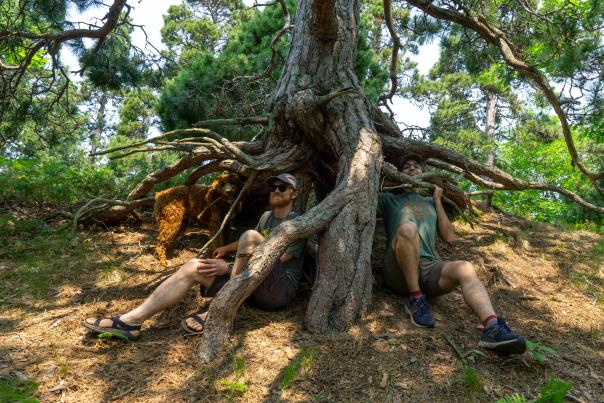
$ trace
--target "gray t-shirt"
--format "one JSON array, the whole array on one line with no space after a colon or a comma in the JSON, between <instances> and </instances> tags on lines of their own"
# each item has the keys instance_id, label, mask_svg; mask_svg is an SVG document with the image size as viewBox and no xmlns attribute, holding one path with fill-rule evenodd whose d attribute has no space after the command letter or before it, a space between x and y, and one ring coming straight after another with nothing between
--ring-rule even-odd
<instances>
[{"instance_id":1,"label":"gray t-shirt","mask_svg":"<svg viewBox=\"0 0 604 403\"><path fill-rule=\"evenodd\" d=\"M288 247L286 252L293 257L283 264L283 266L289 279L295 287L299 282L302 272L303 256L306 240L302 239L295 242ZM298 216L298 214L292 211L283 218L276 218L272 211L266 211L261 217L255 229L266 238L269 238L271 231L284 221L292 219Z\"/></svg>"}]
</instances>

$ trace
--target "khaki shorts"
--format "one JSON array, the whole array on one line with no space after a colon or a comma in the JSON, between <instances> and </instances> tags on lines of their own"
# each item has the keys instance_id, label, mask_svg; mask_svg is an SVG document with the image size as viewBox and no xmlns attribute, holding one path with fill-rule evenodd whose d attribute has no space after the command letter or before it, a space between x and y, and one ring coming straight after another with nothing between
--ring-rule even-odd
<instances>
[{"instance_id":1,"label":"khaki shorts","mask_svg":"<svg viewBox=\"0 0 604 403\"><path fill-rule=\"evenodd\" d=\"M419 283L421 291L428 297L434 297L448 293L448 291L442 290L439 286L439 282L444 266L449 262L442 260L432 260L420 259L419 268ZM384 267L382 271L382 285L396 293L403 296L408 296L409 292L406 282L397 264L392 247L388 247L386 254Z\"/></svg>"}]
</instances>

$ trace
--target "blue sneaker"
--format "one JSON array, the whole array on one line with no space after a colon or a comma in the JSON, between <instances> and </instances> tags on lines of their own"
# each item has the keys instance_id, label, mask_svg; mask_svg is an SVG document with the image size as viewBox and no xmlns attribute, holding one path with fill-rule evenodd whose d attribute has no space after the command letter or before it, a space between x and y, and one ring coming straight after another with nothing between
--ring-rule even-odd
<instances>
[{"instance_id":1,"label":"blue sneaker","mask_svg":"<svg viewBox=\"0 0 604 403\"><path fill-rule=\"evenodd\" d=\"M497 324L484 329L479 343L479 347L483 347L507 354L523 354L526 350L526 340L521 336L513 333L507 324L504 318L497 318Z\"/></svg>"},{"instance_id":2,"label":"blue sneaker","mask_svg":"<svg viewBox=\"0 0 604 403\"><path fill-rule=\"evenodd\" d=\"M435 322L425 297L424 295L419 297L412 300L410 298L405 305L405 310L409 315L413 324L416 326L425 328L426 327L430 328L435 326Z\"/></svg>"}]
</instances>

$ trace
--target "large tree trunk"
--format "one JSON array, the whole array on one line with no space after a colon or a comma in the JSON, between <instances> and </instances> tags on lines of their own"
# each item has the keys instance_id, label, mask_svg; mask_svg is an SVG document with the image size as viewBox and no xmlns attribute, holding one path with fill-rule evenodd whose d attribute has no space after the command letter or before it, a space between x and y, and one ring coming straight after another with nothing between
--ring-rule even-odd
<instances>
[{"instance_id":1,"label":"large tree trunk","mask_svg":"<svg viewBox=\"0 0 604 403\"><path fill-rule=\"evenodd\" d=\"M281 135L291 136L293 126L295 134L289 141L302 141L312 145L314 153L330 165L319 172L315 172L315 182L334 182L353 181L347 185L364 190L332 220L319 245L318 262L318 277L309 304L306 322L311 331L320 332L345 330L366 312L371 300L371 277L370 258L375 216L376 197L379 178L381 154L380 147L359 144L363 141L379 143L371 118L370 108L354 69L359 21L359 3L347 1L302 0L298 2L297 18L293 39L283 72L272 99L274 103L272 111L277 130L272 132L278 142ZM360 165L351 166L352 157L359 148L368 153ZM344 89L353 89L357 94L338 97L331 99L330 95Z\"/></svg>"},{"instance_id":2,"label":"large tree trunk","mask_svg":"<svg viewBox=\"0 0 604 403\"><path fill-rule=\"evenodd\" d=\"M311 173L317 189L331 190L327 197L314 208L272 235L270 239L256 249L246 271L227 283L212 302L200 349L201 359L210 360L227 340L237 308L267 274L287 243L328 226L320 241L318 256L318 275L309 304L306 321L308 328L315 332L342 331L354 324L368 309L371 302L371 276L370 257L375 219L376 200L382 159L380 142L371 119L371 109L354 69L359 21L359 1L300 0L291 47L281 76L271 100L271 123L266 150L284 150L293 146L310 149L309 160L301 170ZM341 95L352 88L354 95Z\"/></svg>"}]
</instances>

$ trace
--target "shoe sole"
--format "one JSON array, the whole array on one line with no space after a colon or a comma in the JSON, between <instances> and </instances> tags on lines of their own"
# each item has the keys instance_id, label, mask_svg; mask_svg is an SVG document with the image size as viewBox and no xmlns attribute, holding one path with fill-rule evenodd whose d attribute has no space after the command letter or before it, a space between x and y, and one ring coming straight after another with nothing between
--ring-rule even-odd
<instances>
[{"instance_id":1,"label":"shoe sole","mask_svg":"<svg viewBox=\"0 0 604 403\"><path fill-rule=\"evenodd\" d=\"M96 333L109 333L126 339L130 341L135 341L140 338L140 334L136 336L133 335L129 332L125 330L108 327L103 327L94 325L84 321L81 321L80 324L90 330Z\"/></svg>"},{"instance_id":2,"label":"shoe sole","mask_svg":"<svg viewBox=\"0 0 604 403\"><path fill-rule=\"evenodd\" d=\"M416 327L425 328L432 328L435 326L434 324L430 325L422 325L417 323L413 318L412 312L411 311L405 303L405 307L404 305L405 310L408 314L411 320L412 324L416 326Z\"/></svg>"},{"instance_id":3,"label":"shoe sole","mask_svg":"<svg viewBox=\"0 0 604 403\"><path fill-rule=\"evenodd\" d=\"M508 341L496 342L490 342L480 341L478 345L485 348L500 352L507 354L523 354L526 350L526 343L521 340L506 340Z\"/></svg>"}]
</instances>

